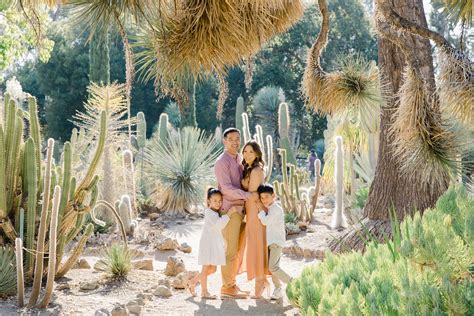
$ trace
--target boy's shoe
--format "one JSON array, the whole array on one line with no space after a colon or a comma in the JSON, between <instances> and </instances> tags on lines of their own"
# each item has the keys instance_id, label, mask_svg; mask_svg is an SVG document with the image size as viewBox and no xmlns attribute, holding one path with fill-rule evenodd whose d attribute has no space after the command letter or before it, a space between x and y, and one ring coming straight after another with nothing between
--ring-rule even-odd
<instances>
[{"instance_id":1,"label":"boy's shoe","mask_svg":"<svg viewBox=\"0 0 474 316\"><path fill-rule=\"evenodd\" d=\"M283 296L283 290L281 286L276 288L275 289L271 297L272 300L278 300L282 298Z\"/></svg>"}]
</instances>

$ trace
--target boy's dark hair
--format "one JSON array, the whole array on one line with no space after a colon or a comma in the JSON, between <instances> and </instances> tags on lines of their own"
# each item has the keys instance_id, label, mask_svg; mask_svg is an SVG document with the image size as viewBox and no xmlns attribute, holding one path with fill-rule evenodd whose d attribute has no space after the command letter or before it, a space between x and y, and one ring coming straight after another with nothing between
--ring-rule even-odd
<instances>
[{"instance_id":1,"label":"boy's dark hair","mask_svg":"<svg viewBox=\"0 0 474 316\"><path fill-rule=\"evenodd\" d=\"M223 195L221 191L220 190L216 188L210 187L209 189L208 187L207 194L207 199L209 199L213 196L212 195L216 194L220 194L221 196Z\"/></svg>"},{"instance_id":2,"label":"boy's dark hair","mask_svg":"<svg viewBox=\"0 0 474 316\"><path fill-rule=\"evenodd\" d=\"M225 139L229 133L231 133L235 132L239 134L240 136L240 130L234 127L230 127L225 130L224 129L223 136Z\"/></svg>"},{"instance_id":3,"label":"boy's dark hair","mask_svg":"<svg viewBox=\"0 0 474 316\"><path fill-rule=\"evenodd\" d=\"M260 185L257 190L257 191L259 195L263 193L265 193L274 194L274 190L273 186L267 183Z\"/></svg>"}]
</instances>

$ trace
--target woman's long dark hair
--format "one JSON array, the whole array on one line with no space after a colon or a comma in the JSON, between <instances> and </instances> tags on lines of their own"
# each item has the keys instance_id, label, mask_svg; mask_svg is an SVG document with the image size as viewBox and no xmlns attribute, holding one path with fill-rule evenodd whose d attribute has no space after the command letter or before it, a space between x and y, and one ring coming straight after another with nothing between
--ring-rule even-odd
<instances>
[{"instance_id":1,"label":"woman's long dark hair","mask_svg":"<svg viewBox=\"0 0 474 316\"><path fill-rule=\"evenodd\" d=\"M252 140L246 143L242 149L242 154L247 146L251 146L256 156L255 160L253 161L252 165L248 165L245 160L241 161L244 168L243 175L244 180L245 178L249 177L252 170L257 167L261 167L263 170L264 164L264 160L263 162L261 147L256 141Z\"/></svg>"}]
</instances>

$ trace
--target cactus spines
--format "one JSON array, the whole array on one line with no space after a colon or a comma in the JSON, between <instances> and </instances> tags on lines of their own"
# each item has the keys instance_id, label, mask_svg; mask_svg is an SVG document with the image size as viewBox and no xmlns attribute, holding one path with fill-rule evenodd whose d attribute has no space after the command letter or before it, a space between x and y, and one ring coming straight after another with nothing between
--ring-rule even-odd
<instances>
[{"instance_id":1,"label":"cactus spines","mask_svg":"<svg viewBox=\"0 0 474 316\"><path fill-rule=\"evenodd\" d=\"M35 97L30 96L28 99L29 109L29 113L30 135L33 140L36 147L35 156L36 171L37 175L36 176L36 180L38 183L38 189L41 190L41 173L42 171L40 167L41 157L41 146L40 127L38 115L37 104Z\"/></svg>"},{"instance_id":2,"label":"cactus spines","mask_svg":"<svg viewBox=\"0 0 474 316\"><path fill-rule=\"evenodd\" d=\"M158 133L160 142L162 143L166 143L168 136L168 123L169 119L167 114L165 113L161 113L159 120Z\"/></svg>"},{"instance_id":3,"label":"cactus spines","mask_svg":"<svg viewBox=\"0 0 474 316\"><path fill-rule=\"evenodd\" d=\"M131 214L132 214L130 197L127 195L123 195L119 204L119 208L118 209L120 217L125 228L125 231L127 235L131 235L131 221L132 217Z\"/></svg>"},{"instance_id":4,"label":"cactus spines","mask_svg":"<svg viewBox=\"0 0 474 316\"><path fill-rule=\"evenodd\" d=\"M133 153L129 150L125 150L123 153L123 166L124 176L125 182L126 192L132 196L132 204L131 202L132 210L132 217L136 217L137 213L136 202L136 198L135 173L133 161Z\"/></svg>"},{"instance_id":5,"label":"cactus spines","mask_svg":"<svg viewBox=\"0 0 474 316\"><path fill-rule=\"evenodd\" d=\"M242 96L239 96L237 99L236 105L235 120L235 125L238 130L239 128L240 133L243 134L243 120L242 115L244 112L244 100Z\"/></svg>"},{"instance_id":6,"label":"cactus spines","mask_svg":"<svg viewBox=\"0 0 474 316\"><path fill-rule=\"evenodd\" d=\"M44 297L40 305L42 309L48 305L52 295L53 289L53 285L55 276L56 268L56 250L58 215L60 205L61 193L61 188L57 185L54 189L52 205L51 220L50 224L49 237L48 269L47 280Z\"/></svg>"},{"instance_id":7,"label":"cactus spines","mask_svg":"<svg viewBox=\"0 0 474 316\"><path fill-rule=\"evenodd\" d=\"M37 244L37 248L33 286L32 291L28 305L29 308L35 305L39 295L43 273L44 245L45 238L46 232L46 222L48 214L49 203L50 193L51 171L52 165L52 155L54 148L54 139L48 139L46 162L46 167L45 169L42 202L42 207L41 216L38 234Z\"/></svg>"},{"instance_id":8,"label":"cactus spines","mask_svg":"<svg viewBox=\"0 0 474 316\"><path fill-rule=\"evenodd\" d=\"M335 209L333 213L332 221L331 226L333 229L341 227L347 227L347 224L343 210L344 181L344 174L343 147L343 141L341 136L336 136L335 140L336 144L335 157L335 184L336 188L335 193Z\"/></svg>"},{"instance_id":9,"label":"cactus spines","mask_svg":"<svg viewBox=\"0 0 474 316\"><path fill-rule=\"evenodd\" d=\"M16 238L15 241L16 262L17 278L17 291L18 307L23 307L24 303L24 284L23 263L23 250L22 239L20 238Z\"/></svg>"},{"instance_id":10,"label":"cactus spines","mask_svg":"<svg viewBox=\"0 0 474 316\"><path fill-rule=\"evenodd\" d=\"M35 145L34 140L30 137L25 144L25 176L27 183L27 212L26 243L26 247L29 249L34 249L34 244L35 228L37 197L37 182L36 178L37 174L36 168ZM26 255L27 271L30 277L32 276L34 267L34 255L29 252Z\"/></svg>"},{"instance_id":11,"label":"cactus spines","mask_svg":"<svg viewBox=\"0 0 474 316\"><path fill-rule=\"evenodd\" d=\"M146 128L147 130L145 116L143 112L138 112L137 115L137 143L139 148L143 148L145 147L146 139Z\"/></svg>"},{"instance_id":12,"label":"cactus spines","mask_svg":"<svg viewBox=\"0 0 474 316\"><path fill-rule=\"evenodd\" d=\"M288 107L287 103L284 102L280 104L278 112L278 122L280 141L280 147L285 149L286 151L288 162L296 166L296 159L290 144L289 137L289 133L290 119Z\"/></svg>"},{"instance_id":13,"label":"cactus spines","mask_svg":"<svg viewBox=\"0 0 474 316\"><path fill-rule=\"evenodd\" d=\"M245 112L243 113L242 113L243 129L243 133L244 143L246 143L251 140L251 136L249 122L248 114Z\"/></svg>"},{"instance_id":14,"label":"cactus spines","mask_svg":"<svg viewBox=\"0 0 474 316\"><path fill-rule=\"evenodd\" d=\"M314 178L315 183L314 188L314 192L311 198L311 210L313 213L316 208L320 190L321 184L321 161L317 158L314 163L315 173L315 180Z\"/></svg>"},{"instance_id":15,"label":"cactus spines","mask_svg":"<svg viewBox=\"0 0 474 316\"><path fill-rule=\"evenodd\" d=\"M271 135L267 135L266 138L266 147L267 151L266 158L267 158L266 163L267 168L266 177L266 182L269 182L271 178L273 166L273 140Z\"/></svg>"}]
</instances>

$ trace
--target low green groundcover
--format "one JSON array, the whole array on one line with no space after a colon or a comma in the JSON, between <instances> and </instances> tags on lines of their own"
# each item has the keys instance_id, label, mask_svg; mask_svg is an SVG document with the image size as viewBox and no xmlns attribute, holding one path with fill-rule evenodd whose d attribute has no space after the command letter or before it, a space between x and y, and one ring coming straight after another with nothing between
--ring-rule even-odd
<instances>
[{"instance_id":1,"label":"low green groundcover","mask_svg":"<svg viewBox=\"0 0 474 316\"><path fill-rule=\"evenodd\" d=\"M354 252L342 255L327 254L327 258L323 263L305 268L300 277L296 278L287 288L287 295L291 302L301 310L302 315L474 315L474 285L474 201L463 187L452 187L439 199L434 209L426 210L422 218L418 212L412 217L408 217L399 225L400 237L389 245L370 243L365 254Z\"/></svg>"}]
</instances>

